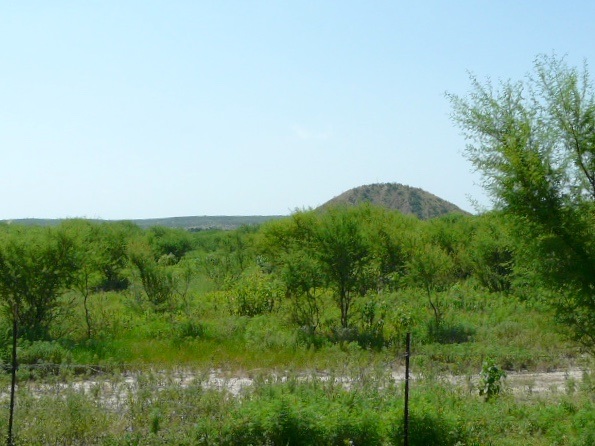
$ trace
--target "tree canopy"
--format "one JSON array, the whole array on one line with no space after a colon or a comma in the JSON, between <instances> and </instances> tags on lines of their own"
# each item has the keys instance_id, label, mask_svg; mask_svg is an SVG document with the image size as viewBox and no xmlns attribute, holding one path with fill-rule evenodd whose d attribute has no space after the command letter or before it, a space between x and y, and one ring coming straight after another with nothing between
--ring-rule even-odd
<instances>
[{"instance_id":1,"label":"tree canopy","mask_svg":"<svg viewBox=\"0 0 595 446\"><path fill-rule=\"evenodd\" d=\"M74 241L63 230L46 229L22 231L18 228L2 233L0 239L0 306L19 321L21 334L30 340L48 339L51 322L60 314L62 303L59 299L61 292L72 283L76 266Z\"/></svg>"},{"instance_id":2,"label":"tree canopy","mask_svg":"<svg viewBox=\"0 0 595 446\"><path fill-rule=\"evenodd\" d=\"M551 301L557 309L560 319L572 327L576 338L591 348L595 347L595 320L592 316L595 305L595 99L586 64L582 70L568 65L564 57L542 55L535 58L533 70L523 81L501 81L495 86L491 81L482 82L472 75L470 93L464 97L449 95L453 109L453 119L460 126L469 142L465 154L483 176L484 186L493 199L495 208L501 210L510 218L516 237L517 254L534 273L534 277L553 291Z\"/></svg>"}]
</instances>

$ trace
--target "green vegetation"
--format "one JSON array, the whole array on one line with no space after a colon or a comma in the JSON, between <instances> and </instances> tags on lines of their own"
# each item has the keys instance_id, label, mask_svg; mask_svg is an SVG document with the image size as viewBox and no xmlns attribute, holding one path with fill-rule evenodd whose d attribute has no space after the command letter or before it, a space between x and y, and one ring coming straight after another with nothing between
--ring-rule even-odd
<instances>
[{"instance_id":1,"label":"green vegetation","mask_svg":"<svg viewBox=\"0 0 595 446\"><path fill-rule=\"evenodd\" d=\"M194 232L161 228L142 229L128 223L95 223L74 219L52 228L0 226L0 250L3 312L0 353L6 370L10 370L12 318L16 313L19 329L18 351L20 366L14 430L17 444L69 444L401 444L403 393L390 373L402 367L405 333L413 333L413 371L416 376L411 402L411 444L512 444L529 435L533 444L588 444L593 400L589 360L569 338L565 326L552 324L554 314L542 300L542 289L525 280L528 267L518 255L507 221L499 212L478 216L452 215L427 221L370 205L298 212L287 218L231 231L214 230ZM568 380L565 389L530 398L509 392L505 375L524 370L539 371L580 366L585 370L584 381ZM248 375L253 383L239 395L209 387L209 375L218 370L229 379ZM123 383L125 372L137 377L135 383L106 398L99 383L86 392L81 382ZM191 384L180 386L176 370L193 375ZM562 420L556 431L546 426L551 417ZM456 376L463 384L449 383Z\"/></svg>"},{"instance_id":2,"label":"green vegetation","mask_svg":"<svg viewBox=\"0 0 595 446\"><path fill-rule=\"evenodd\" d=\"M595 440L595 382L593 377L594 243L593 135L595 108L587 81L556 59L539 59L526 96L520 84L504 84L498 94L476 82L469 100L453 97L456 118L478 143L467 154L484 173L498 204L495 211L476 216L457 213L426 220L372 204L330 206L231 230L211 229L193 231L156 226L142 228L133 224L69 220L52 227L0 225L0 357L4 370L0 384L19 379L13 430L15 444L190 445L403 445L403 392L401 380L406 332L413 338L410 445L592 445ZM523 385L511 383L522 372L545 372L560 369L568 372L562 385L537 385L535 376ZM8 429L8 415L0 418L0 429Z\"/></svg>"},{"instance_id":3,"label":"green vegetation","mask_svg":"<svg viewBox=\"0 0 595 446\"><path fill-rule=\"evenodd\" d=\"M589 348L595 347L595 229L595 96L586 69L582 72L565 64L564 60L553 56L539 56L534 63L534 71L522 82L504 82L495 90L490 83L484 85L472 78L473 90L467 99L453 96L454 116L470 140L467 156L484 176L486 188L493 196L497 206L506 213L517 245L517 254L527 266L527 279L544 286L553 294L547 300L556 308L558 318L572 328L576 339Z\"/></svg>"}]
</instances>

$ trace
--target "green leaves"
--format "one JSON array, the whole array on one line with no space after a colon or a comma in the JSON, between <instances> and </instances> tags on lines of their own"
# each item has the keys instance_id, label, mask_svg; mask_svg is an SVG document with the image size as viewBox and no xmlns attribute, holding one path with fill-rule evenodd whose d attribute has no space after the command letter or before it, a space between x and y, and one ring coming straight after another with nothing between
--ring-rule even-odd
<instances>
[{"instance_id":1,"label":"green leaves","mask_svg":"<svg viewBox=\"0 0 595 446\"><path fill-rule=\"evenodd\" d=\"M551 303L558 309L560 319L573 326L576 339L591 347L595 347L595 323L585 324L583 319L576 319L574 314L586 314L595 310L595 97L586 68L582 72L567 66L563 58L541 55L536 58L533 71L522 82L502 81L496 90L489 81L484 84L471 77L472 92L465 98L450 94L454 120L462 129L469 142L466 153L467 157L482 174L487 191L491 194L496 208L504 211L512 224L518 256L536 272L542 282L560 296Z\"/></svg>"},{"instance_id":2,"label":"green leaves","mask_svg":"<svg viewBox=\"0 0 595 446\"><path fill-rule=\"evenodd\" d=\"M307 321L306 326L315 327L318 323L317 289L324 287L332 290L333 298L340 312L340 322L343 329L348 327L351 307L354 300L364 295L380 284L380 272L377 266L379 262L384 262L383 274L388 275L401 264L391 252L374 251L371 235L380 225L376 218L381 216L382 212L369 206L332 208L322 213L311 212L296 212L290 219L273 223L264 229L264 236L266 251L281 272L287 287L288 295L294 299L294 316L301 321ZM385 230L385 243L390 237ZM380 255L388 256L380 261Z\"/></svg>"},{"instance_id":3,"label":"green leaves","mask_svg":"<svg viewBox=\"0 0 595 446\"><path fill-rule=\"evenodd\" d=\"M228 302L232 313L241 316L254 316L272 312L275 307L278 303L282 294L282 288L280 283L257 269L254 269L245 271L226 293L228 297Z\"/></svg>"},{"instance_id":4,"label":"green leaves","mask_svg":"<svg viewBox=\"0 0 595 446\"><path fill-rule=\"evenodd\" d=\"M482 365L481 377L479 385L479 395L484 396L486 401L488 401L501 393L503 389L503 381L506 377L506 372L496 365L492 358L487 358Z\"/></svg>"},{"instance_id":5,"label":"green leaves","mask_svg":"<svg viewBox=\"0 0 595 446\"><path fill-rule=\"evenodd\" d=\"M0 241L0 288L1 304L11 315L16 312L23 336L31 340L49 339L49 332L52 321L58 316L63 305L59 299L60 293L72 283L77 266L74 241L63 229L30 229L23 231L18 228L6 232Z\"/></svg>"}]
</instances>

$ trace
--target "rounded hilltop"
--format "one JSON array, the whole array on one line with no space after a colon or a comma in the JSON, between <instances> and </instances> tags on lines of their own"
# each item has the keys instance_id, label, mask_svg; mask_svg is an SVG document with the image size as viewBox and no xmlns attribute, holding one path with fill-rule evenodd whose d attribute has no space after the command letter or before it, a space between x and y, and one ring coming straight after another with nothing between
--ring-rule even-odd
<instances>
[{"instance_id":1,"label":"rounded hilltop","mask_svg":"<svg viewBox=\"0 0 595 446\"><path fill-rule=\"evenodd\" d=\"M469 214L454 204L445 200L422 189L396 183L377 183L353 188L333 198L322 205L317 209L323 209L339 205L355 205L366 203L414 215L421 219L429 219L452 213Z\"/></svg>"}]
</instances>

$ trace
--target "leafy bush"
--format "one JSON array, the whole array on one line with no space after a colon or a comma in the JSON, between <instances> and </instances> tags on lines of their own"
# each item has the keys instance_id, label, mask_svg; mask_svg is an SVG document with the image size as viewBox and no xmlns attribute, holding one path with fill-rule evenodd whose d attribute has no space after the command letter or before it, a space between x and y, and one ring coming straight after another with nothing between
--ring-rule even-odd
<instances>
[{"instance_id":1,"label":"leafy bush","mask_svg":"<svg viewBox=\"0 0 595 446\"><path fill-rule=\"evenodd\" d=\"M281 298L283 290L281 284L268 275L257 269L254 269L245 273L232 285L227 294L229 307L232 314L250 317L272 312L274 308Z\"/></svg>"},{"instance_id":2,"label":"leafy bush","mask_svg":"<svg viewBox=\"0 0 595 446\"><path fill-rule=\"evenodd\" d=\"M321 348L328 343L328 339L322 334L316 331L313 327L309 326L302 326L297 329L296 336L296 346L302 346L308 348L320 349Z\"/></svg>"},{"instance_id":3,"label":"leafy bush","mask_svg":"<svg viewBox=\"0 0 595 446\"><path fill-rule=\"evenodd\" d=\"M316 424L316 415L311 408L302 405L287 396L279 400L257 401L247 403L233 415L232 422L225 427L222 444L227 445L249 444L260 445L270 444L275 445L320 445L321 433Z\"/></svg>"},{"instance_id":4,"label":"leafy bush","mask_svg":"<svg viewBox=\"0 0 595 446\"><path fill-rule=\"evenodd\" d=\"M412 411L409 416L409 426L408 437L410 446L456 446L466 444L466 439L467 435L457 421L438 415L427 410L420 410L418 411ZM396 427L392 433L392 444L399 445L403 445L404 433L404 429L401 419L394 423Z\"/></svg>"},{"instance_id":5,"label":"leafy bush","mask_svg":"<svg viewBox=\"0 0 595 446\"><path fill-rule=\"evenodd\" d=\"M573 426L578 434L578 438L572 442L572 446L587 446L595 444L595 406L592 402L588 407L586 407L581 411L576 414L573 420Z\"/></svg>"},{"instance_id":6,"label":"leafy bush","mask_svg":"<svg viewBox=\"0 0 595 446\"><path fill-rule=\"evenodd\" d=\"M190 233L184 230L156 226L148 229L147 234L148 240L156 260L168 255L175 263L180 259L189 251L193 248L192 237Z\"/></svg>"},{"instance_id":7,"label":"leafy bush","mask_svg":"<svg viewBox=\"0 0 595 446\"><path fill-rule=\"evenodd\" d=\"M180 341L188 339L196 339L201 338L205 336L205 326L200 322L192 318L185 317L181 317L175 321L174 328L174 339Z\"/></svg>"},{"instance_id":8,"label":"leafy bush","mask_svg":"<svg viewBox=\"0 0 595 446\"><path fill-rule=\"evenodd\" d=\"M33 364L42 365L54 365L67 364L72 362L72 354L56 341L37 341L31 342L25 341L21 341L18 350L18 355L19 363L33 365Z\"/></svg>"},{"instance_id":9,"label":"leafy bush","mask_svg":"<svg viewBox=\"0 0 595 446\"><path fill-rule=\"evenodd\" d=\"M488 357L485 361L482 367L481 378L479 385L479 394L485 397L486 401L487 401L501 393L503 386L503 381L506 376L505 371L498 367L492 359Z\"/></svg>"},{"instance_id":10,"label":"leafy bush","mask_svg":"<svg viewBox=\"0 0 595 446\"><path fill-rule=\"evenodd\" d=\"M327 401L320 392L312 394L302 389L295 393L278 395L274 393L268 397L246 401L238 410L233 413L224 429L224 438L221 444L230 445L244 444L263 445L325 446L342 445L383 445L383 435L380 425L380 416L372 410L347 404L338 394L339 401Z\"/></svg>"},{"instance_id":11,"label":"leafy bush","mask_svg":"<svg viewBox=\"0 0 595 446\"><path fill-rule=\"evenodd\" d=\"M131 263L135 266L139 273L143 288L150 303L154 305L156 309L163 311L172 304L172 300L176 289L176 283L175 278L167 266L163 266L157 263L150 253L148 247L142 241L138 241L129 245L129 256Z\"/></svg>"}]
</instances>

